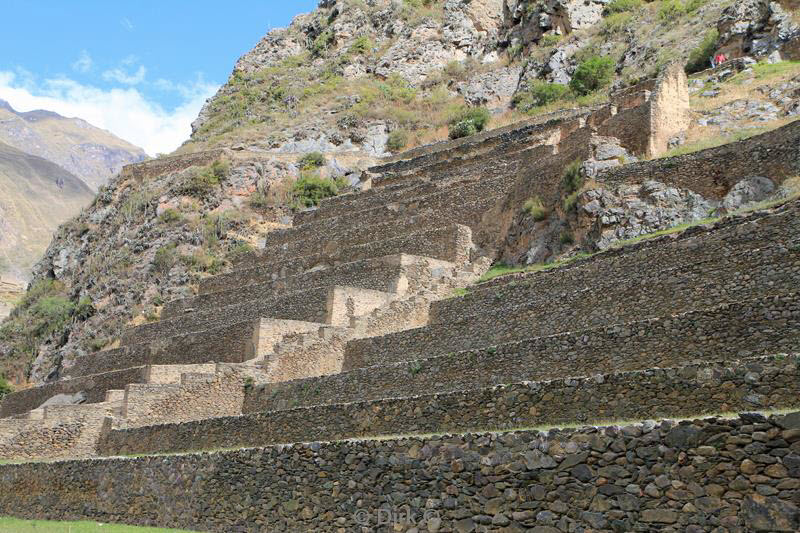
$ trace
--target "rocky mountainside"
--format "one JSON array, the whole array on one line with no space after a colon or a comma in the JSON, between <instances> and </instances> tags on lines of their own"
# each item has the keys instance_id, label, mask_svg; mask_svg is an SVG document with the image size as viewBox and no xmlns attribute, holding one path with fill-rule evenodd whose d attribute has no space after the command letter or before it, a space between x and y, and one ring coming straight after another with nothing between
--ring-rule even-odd
<instances>
[{"instance_id":1,"label":"rocky mountainside","mask_svg":"<svg viewBox=\"0 0 800 533\"><path fill-rule=\"evenodd\" d=\"M72 217L91 202L93 193L82 180L54 163L37 156L31 155L4 144L0 143L0 230L0 264L4 265L0 275L5 282L19 284L27 279L30 268L40 257L58 226Z\"/></svg>"},{"instance_id":2,"label":"rocky mountainside","mask_svg":"<svg viewBox=\"0 0 800 533\"><path fill-rule=\"evenodd\" d=\"M798 58L797 6L789 2L713 0L322 0L314 13L298 16L288 28L272 31L238 61L229 81L208 101L195 122L191 139L171 158L163 158L115 177L85 212L61 228L34 272L32 288L0 331L0 370L15 381L39 382L60 376L62 361L114 346L124 326L156 320L165 301L192 294L202 278L222 271L264 241L266 233L291 223L290 213L325 196L370 183L367 168L384 157L449 137L457 126L469 134L478 130L473 112L487 110L479 127L496 128L534 116L603 103L611 93L655 75L666 65L679 61L690 73L706 69L709 55L723 49L730 57L751 56L753 61L723 77L710 74L691 79L693 113L690 131L669 141L676 150L690 150L729 141L744 114L726 111L736 100L774 105L777 110L767 122L744 116L754 133L792 121L794 107L784 102L799 85L797 62L766 63ZM571 190L570 204L542 205L550 220L537 220L535 200L524 212L519 208L527 198L515 198L501 218L509 226L509 246L493 259L525 263L548 261L708 215L720 205L656 183L634 190L605 189L588 179ZM596 170L636 160L612 139L596 139L593 159L579 166L583 177L590 178ZM739 196L762 199L770 193L755 180L756 194ZM708 120L729 115L723 129ZM188 164L179 164L183 157L197 157ZM771 87L781 86L779 93L769 97Z\"/></svg>"},{"instance_id":3,"label":"rocky mountainside","mask_svg":"<svg viewBox=\"0 0 800 533\"><path fill-rule=\"evenodd\" d=\"M638 0L326 0L312 14L298 16L287 29L273 30L237 62L230 79L204 107L195 123L191 142L181 150L190 151L213 145L282 152L310 150L337 153L357 151L376 156L447 137L447 124L464 104L488 106L497 124L510 121L532 108L567 108L604 99L602 93L571 98L554 98L559 86L545 94L541 82L566 86L582 62L595 57L612 58L616 88L653 76L669 61L694 62L697 70L708 67L707 57L720 50L732 58L748 54L765 57L795 42L800 30L790 10L798 8L795 4L754 0L668 0L649 2Z\"/></svg>"},{"instance_id":4,"label":"rocky mountainside","mask_svg":"<svg viewBox=\"0 0 800 533\"><path fill-rule=\"evenodd\" d=\"M141 161L147 157L143 150L121 139L78 118L67 118L53 112L41 110L26 112L15 111L8 102L0 100L0 142L57 164L82 180L95 192L125 165Z\"/></svg>"}]
</instances>

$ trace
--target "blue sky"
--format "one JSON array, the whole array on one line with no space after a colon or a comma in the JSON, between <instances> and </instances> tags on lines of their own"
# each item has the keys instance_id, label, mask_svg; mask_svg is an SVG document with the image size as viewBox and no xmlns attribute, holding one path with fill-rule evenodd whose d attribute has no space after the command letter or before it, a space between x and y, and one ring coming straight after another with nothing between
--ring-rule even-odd
<instances>
[{"instance_id":1,"label":"blue sky","mask_svg":"<svg viewBox=\"0 0 800 533\"><path fill-rule=\"evenodd\" d=\"M41 107L68 116L78 116L146 149L151 154L174 150L190 134L190 125L203 103L228 77L236 60L258 42L270 28L285 27L294 15L314 10L318 0L235 0L231 2L202 0L2 0L0 9L6 22L0 35L0 96L22 112Z\"/></svg>"}]
</instances>

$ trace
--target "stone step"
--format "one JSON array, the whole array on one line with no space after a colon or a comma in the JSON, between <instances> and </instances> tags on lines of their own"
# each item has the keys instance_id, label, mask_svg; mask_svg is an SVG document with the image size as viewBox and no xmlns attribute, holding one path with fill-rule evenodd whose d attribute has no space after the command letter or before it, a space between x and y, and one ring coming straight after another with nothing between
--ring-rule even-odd
<instances>
[{"instance_id":1,"label":"stone step","mask_svg":"<svg viewBox=\"0 0 800 533\"><path fill-rule=\"evenodd\" d=\"M96 456L96 449L106 418L118 414L121 406L120 400L82 405L70 405L50 406L43 408L43 417L32 419L0 419L0 460L30 460L43 459L50 460Z\"/></svg>"},{"instance_id":2,"label":"stone step","mask_svg":"<svg viewBox=\"0 0 800 533\"><path fill-rule=\"evenodd\" d=\"M373 365L492 345L530 337L547 335L687 311L711 306L716 303L742 301L762 296L787 294L795 290L800 280L800 252L782 248L755 250L740 256L731 256L718 263L700 263L660 273L645 272L639 277L598 281L570 292L542 292L531 296L525 303L506 306L503 301L485 300L480 308L468 308L469 316L458 315L456 321L431 323L427 326L383 336L352 341L347 344L344 368Z\"/></svg>"},{"instance_id":3,"label":"stone step","mask_svg":"<svg viewBox=\"0 0 800 533\"><path fill-rule=\"evenodd\" d=\"M359 204L389 203L413 196L422 196L434 193L439 190L439 184L422 181L417 182L404 182L380 188L373 188L322 199L319 206L298 212L293 217L294 228L302 225L326 218L336 217L359 209Z\"/></svg>"},{"instance_id":4,"label":"stone step","mask_svg":"<svg viewBox=\"0 0 800 533\"><path fill-rule=\"evenodd\" d=\"M171 317L190 309L198 309L210 306L220 307L236 301L254 297L265 298L280 292L289 292L307 288L339 285L402 294L430 282L430 280L452 270L455 266L449 262L405 254L394 255L357 261L315 270L284 278L272 279L271 275L265 279L257 277L258 272L238 271L200 281L200 296L168 302L162 312L162 317ZM267 275L273 273L266 269Z\"/></svg>"},{"instance_id":5,"label":"stone step","mask_svg":"<svg viewBox=\"0 0 800 533\"><path fill-rule=\"evenodd\" d=\"M281 244L270 245L270 237L278 232L273 232L268 235L267 247L255 253L255 256L273 257L276 262L287 258L313 254L339 248L347 248L375 241L381 241L401 237L405 235L451 224L461 224L471 227L478 227L485 215L501 202L501 196L489 196L470 202L466 200L457 204L451 199L451 205L443 206L439 209L427 209L421 206L386 204L377 210L367 212L376 220L365 219L358 221L338 218L325 220L331 221L327 229L301 227L288 229L279 240L286 241ZM247 264L246 258L235 265Z\"/></svg>"},{"instance_id":6,"label":"stone step","mask_svg":"<svg viewBox=\"0 0 800 533\"><path fill-rule=\"evenodd\" d=\"M46 401L58 395L76 395L82 392L85 396L83 402L87 404L93 404L105 401L107 391L123 389L130 383L146 383L148 375L147 366L133 368L61 380L22 390L6 395L0 403L0 418L23 414L38 408Z\"/></svg>"},{"instance_id":7,"label":"stone step","mask_svg":"<svg viewBox=\"0 0 800 533\"><path fill-rule=\"evenodd\" d=\"M187 368L177 376L172 374L170 383L131 384L126 387L124 400L121 411L121 419L114 421L113 427L124 427L131 428L156 424L180 422L223 416L234 416L240 414L244 395L244 382L237 375L230 373L217 373L215 367L205 368L199 365L193 371Z\"/></svg>"},{"instance_id":8,"label":"stone step","mask_svg":"<svg viewBox=\"0 0 800 533\"><path fill-rule=\"evenodd\" d=\"M788 358L768 357L733 363L715 363L539 382L523 382L479 389L341 404L335 404L210 419L180 424L156 425L111 432L103 437L98 449L102 455L169 453L211 449L253 447L313 441L326 441L424 433L463 433L576 423L593 424L608 420L675 418L744 410L800 407L800 371L795 356Z\"/></svg>"},{"instance_id":9,"label":"stone step","mask_svg":"<svg viewBox=\"0 0 800 533\"><path fill-rule=\"evenodd\" d=\"M247 264L241 263L236 271L209 279L203 285L203 292L209 292L213 290L224 290L233 279L242 284L272 279L274 280L353 262L400 254L413 255L435 259L461 265L469 261L472 248L472 232L468 226L452 224L381 241L372 242L347 248L333 249L324 252L276 262L258 254L250 257Z\"/></svg>"},{"instance_id":10,"label":"stone step","mask_svg":"<svg viewBox=\"0 0 800 533\"><path fill-rule=\"evenodd\" d=\"M72 366L63 368L63 376L71 378L102 373L139 366L173 364L199 364L213 362L239 363L255 358L258 351L260 326L263 320L255 319L220 327L211 327L206 330L158 338L151 342L129 344L116 349L97 352L76 358Z\"/></svg>"},{"instance_id":11,"label":"stone step","mask_svg":"<svg viewBox=\"0 0 800 533\"><path fill-rule=\"evenodd\" d=\"M279 293L266 300L254 299L218 308L204 309L127 329L122 333L122 345L127 345L151 343L160 339L239 324L245 321L257 321L263 318L268 318L339 325L348 325L352 317L360 316L391 301L395 296L390 293L342 286L333 286L292 292L283 294Z\"/></svg>"},{"instance_id":12,"label":"stone step","mask_svg":"<svg viewBox=\"0 0 800 533\"><path fill-rule=\"evenodd\" d=\"M430 144L393 156L386 163L369 168L369 172L391 176L455 159L472 156L487 159L487 154L494 152L495 157L505 149L534 146L547 141L554 135L558 135L563 129L570 130L583 121L589 113L585 110L571 110L567 112L557 112L507 126L483 132L467 138Z\"/></svg>"},{"instance_id":13,"label":"stone step","mask_svg":"<svg viewBox=\"0 0 800 533\"><path fill-rule=\"evenodd\" d=\"M404 197L394 202L385 202L380 198L376 198L370 205L335 216L312 221L274 232L267 239L267 245L275 245L321 235L349 230L353 228L367 228L371 226L393 222L397 223L415 215L432 214L449 214L451 223L466 223L460 220L471 221L480 220L480 214L504 199L515 183L517 174L515 170L506 168L480 180L468 183L459 187L445 188L424 196L414 197Z\"/></svg>"},{"instance_id":14,"label":"stone step","mask_svg":"<svg viewBox=\"0 0 800 533\"><path fill-rule=\"evenodd\" d=\"M416 159L414 164L409 166L408 161L391 163L371 168L369 172L376 175L374 179L379 186L363 192L343 195L322 200L319 208L301 212L295 216L295 225L300 225L315 220L337 216L358 209L361 202L384 203L429 194L445 186L451 189L482 178L488 173L509 168L509 164L519 164L522 159L520 155L538 144L549 140L551 134L537 134L522 142L518 139L507 139L498 147L483 146L480 151L450 152L438 155L432 160L429 155ZM429 164L421 164L424 159L429 159ZM445 176L453 181L444 181ZM449 156L442 159L441 155Z\"/></svg>"},{"instance_id":15,"label":"stone step","mask_svg":"<svg viewBox=\"0 0 800 533\"><path fill-rule=\"evenodd\" d=\"M440 355L430 352L415 360L352 368L340 374L257 386L249 391L245 405L246 412L276 410L290 407L377 399L490 386L521 381L538 381L604 373L640 370L653 367L678 366L697 361L732 360L748 356L800 351L800 307L795 294L778 298L765 298L720 305L697 311L522 340L479 349L446 352Z\"/></svg>"},{"instance_id":16,"label":"stone step","mask_svg":"<svg viewBox=\"0 0 800 533\"><path fill-rule=\"evenodd\" d=\"M535 162L554 155L556 149L552 143L553 139L559 137L558 133L551 132L531 143L511 144L507 143L482 152L463 156L456 156L427 165L398 172L383 172L372 176L371 181L373 187L381 188L395 184L422 181L438 182L444 185L468 178L481 179L485 176L505 174L516 175L522 170Z\"/></svg>"},{"instance_id":17,"label":"stone step","mask_svg":"<svg viewBox=\"0 0 800 533\"><path fill-rule=\"evenodd\" d=\"M527 299L530 293L561 290L568 287L587 286L599 279L627 279L645 264L653 271L662 271L708 260L724 261L727 256L754 249L780 246L797 251L800 243L800 201L794 201L776 209L730 217L712 225L694 227L679 233L651 239L605 251L594 256L545 271L512 274L471 287L466 295L437 302L432 309L432 321L445 322L452 313L464 315L473 314L469 308L482 306L485 300L494 299L508 303Z\"/></svg>"}]
</instances>

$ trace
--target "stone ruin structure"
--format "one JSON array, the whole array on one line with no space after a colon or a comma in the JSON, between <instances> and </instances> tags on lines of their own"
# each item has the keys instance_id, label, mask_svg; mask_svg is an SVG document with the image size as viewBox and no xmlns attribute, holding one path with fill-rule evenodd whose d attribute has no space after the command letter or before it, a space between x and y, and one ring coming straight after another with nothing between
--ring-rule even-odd
<instances>
[{"instance_id":1,"label":"stone ruin structure","mask_svg":"<svg viewBox=\"0 0 800 533\"><path fill-rule=\"evenodd\" d=\"M0 514L31 518L82 519L216 531L442 531L796 531L800 529L800 416L800 350L800 203L796 202L608 251L543 272L520 273L476 285L503 243L514 214L532 194L557 202L562 171L571 161L593 159L593 137L615 137L626 150L642 156L658 156L687 125L688 97L682 71L672 68L659 78L613 96L607 105L562 113L408 151L371 168L365 190L324 200L318 209L296 213L292 228L270 232L263 249L242 260L232 272L205 279L196 296L167 303L160 320L127 329L119 347L79 358L60 380L10 394L0 404L0 458L24 462L0 466ZM595 178L599 183L638 183L654 178L719 200L742 178L759 174L779 183L800 173L800 121L748 140L679 157L604 166ZM214 159L203 154L126 168L136 176ZM641 421L624 427L602 425L608 420ZM542 433L536 427L586 426Z\"/></svg>"}]
</instances>

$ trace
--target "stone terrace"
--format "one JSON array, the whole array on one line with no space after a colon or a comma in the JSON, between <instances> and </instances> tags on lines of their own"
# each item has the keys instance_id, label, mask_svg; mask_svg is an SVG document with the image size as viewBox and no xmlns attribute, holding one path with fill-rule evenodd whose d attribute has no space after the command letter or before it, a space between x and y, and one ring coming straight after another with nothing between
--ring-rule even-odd
<instances>
[{"instance_id":1,"label":"stone terrace","mask_svg":"<svg viewBox=\"0 0 800 533\"><path fill-rule=\"evenodd\" d=\"M120 347L79 358L58 381L9 395L0 406L0 459L110 457L98 460L0 466L0 513L32 518L91 519L215 531L353 531L393 508L414 514L393 530L440 531L795 531L800 529L800 414L786 412L800 408L800 201L607 251L547 271L518 274L476 285L504 237L497 219L533 191L555 197L564 165L589 153L589 138L618 131L622 144L638 154L653 153L670 136L660 115L683 92L663 77L615 96L609 105L522 123L467 139L417 149L373 168L365 190L333 198L295 217L293 227L268 234L264 249L243 259L232 272L204 280L195 296L167 303L159 321L126 329ZM604 171L598 180L629 183L661 174L667 182L720 198L733 183L758 171L777 182L799 173L800 131L796 123L736 145ZM541 433L528 427L647 420L639 424ZM776 412L775 416L712 417L720 412ZM112 456L188 452L185 456L127 459ZM713 417L676 423L670 418ZM82 405L62 405L81 394ZM763 165L769 152L779 160Z\"/></svg>"}]
</instances>

